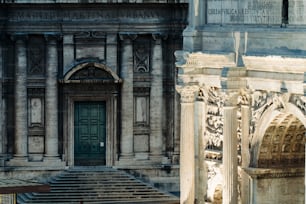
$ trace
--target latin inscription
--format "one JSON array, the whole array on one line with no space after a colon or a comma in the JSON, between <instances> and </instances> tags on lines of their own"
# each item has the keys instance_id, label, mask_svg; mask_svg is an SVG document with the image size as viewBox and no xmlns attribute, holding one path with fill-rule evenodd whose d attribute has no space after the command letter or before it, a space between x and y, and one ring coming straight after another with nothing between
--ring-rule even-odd
<instances>
[{"instance_id":1,"label":"latin inscription","mask_svg":"<svg viewBox=\"0 0 306 204\"><path fill-rule=\"evenodd\" d=\"M261 0L255 1L247 0L249 1L227 0L207 0L207 23L226 24L281 24L282 16L282 1L276 0Z\"/></svg>"},{"instance_id":2,"label":"latin inscription","mask_svg":"<svg viewBox=\"0 0 306 204\"><path fill-rule=\"evenodd\" d=\"M83 21L101 19L136 18L142 19L143 18L149 19L152 18L168 18L171 16L167 10L118 10L120 11L115 10L111 10L77 10L63 11L59 12L51 10L30 10L32 11L24 10L16 10L10 13L9 16L10 21L33 21L37 20L42 21L55 21L60 20L69 21L74 20Z\"/></svg>"}]
</instances>

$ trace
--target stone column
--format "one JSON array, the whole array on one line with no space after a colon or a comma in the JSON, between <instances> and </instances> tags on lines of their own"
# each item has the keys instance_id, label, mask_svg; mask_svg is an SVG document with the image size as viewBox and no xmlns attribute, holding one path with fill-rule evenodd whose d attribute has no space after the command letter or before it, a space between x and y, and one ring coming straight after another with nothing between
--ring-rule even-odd
<instances>
[{"instance_id":1,"label":"stone column","mask_svg":"<svg viewBox=\"0 0 306 204\"><path fill-rule=\"evenodd\" d=\"M155 43L153 47L152 62L151 78L150 101L150 131L151 129L150 136L150 159L155 160L161 160L162 153L163 147L162 120L163 112L162 114L163 104L163 78L162 71L163 67L162 48L162 41L161 36L157 34L152 36L155 41Z\"/></svg>"},{"instance_id":2,"label":"stone column","mask_svg":"<svg viewBox=\"0 0 306 204\"><path fill-rule=\"evenodd\" d=\"M224 108L223 141L223 173L224 177L223 194L223 204L238 204L237 179L238 175L237 168L237 111L237 106L225 106Z\"/></svg>"},{"instance_id":3,"label":"stone column","mask_svg":"<svg viewBox=\"0 0 306 204\"><path fill-rule=\"evenodd\" d=\"M204 134L206 127L206 105L204 99L205 98L198 98L196 102L195 103L195 132L194 137L195 143L194 141L195 147L195 199L197 200L197 204L205 204L205 198L207 190L207 169L205 161L205 153L204 155L206 144L207 142L205 136L204 138Z\"/></svg>"},{"instance_id":4,"label":"stone column","mask_svg":"<svg viewBox=\"0 0 306 204\"><path fill-rule=\"evenodd\" d=\"M46 36L47 44L46 78L45 97L45 112L46 116L45 123L45 159L54 159L54 158L58 159L58 108L57 79L58 61L57 44L57 40L55 36Z\"/></svg>"},{"instance_id":5,"label":"stone column","mask_svg":"<svg viewBox=\"0 0 306 204\"><path fill-rule=\"evenodd\" d=\"M242 105L241 108L241 116L242 124L241 129L242 133L241 138L241 147L242 163L241 168L245 168L249 167L250 158L249 147L249 139L250 119L250 107L247 105ZM241 202L244 203L248 203L249 201L249 177L247 173L243 171L242 171L241 198Z\"/></svg>"},{"instance_id":6,"label":"stone column","mask_svg":"<svg viewBox=\"0 0 306 204\"><path fill-rule=\"evenodd\" d=\"M27 59L25 41L25 36L16 36L15 43L15 152L14 159L27 160L28 148L27 133L28 135L27 118Z\"/></svg>"},{"instance_id":7,"label":"stone column","mask_svg":"<svg viewBox=\"0 0 306 204\"><path fill-rule=\"evenodd\" d=\"M133 51L132 42L133 36L126 34L120 34L120 38L122 41L122 45L121 68L121 77L123 81L121 92L121 142L120 140L121 151L120 160L128 159L132 159L133 155L134 155L133 150L133 99L134 101L133 94Z\"/></svg>"},{"instance_id":8,"label":"stone column","mask_svg":"<svg viewBox=\"0 0 306 204\"><path fill-rule=\"evenodd\" d=\"M194 95L195 89L192 87L184 87L181 92L181 120L180 143L180 204L193 204L195 200L195 160L194 155L195 157L194 130Z\"/></svg>"}]
</instances>

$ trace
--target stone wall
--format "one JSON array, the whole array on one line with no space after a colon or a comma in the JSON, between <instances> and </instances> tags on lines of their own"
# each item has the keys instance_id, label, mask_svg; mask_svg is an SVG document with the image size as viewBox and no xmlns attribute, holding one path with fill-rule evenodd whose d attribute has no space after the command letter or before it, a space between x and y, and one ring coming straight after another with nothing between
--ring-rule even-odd
<instances>
[{"instance_id":1,"label":"stone wall","mask_svg":"<svg viewBox=\"0 0 306 204\"><path fill-rule=\"evenodd\" d=\"M8 156L5 166L17 166L21 168L27 166L47 168L55 167L59 169L74 165L73 104L77 101L105 101L107 113L106 165L110 166L119 165L126 166L170 164L178 162L178 145L175 127L174 108L168 109L176 100L174 75L175 71L173 51L182 47L180 34L186 24L186 4L175 4L180 2L155 1L145 2L151 4L133 4L133 10L120 2L100 4L92 4L81 1L82 4L48 4L48 6L39 4L3 4L0 9L0 26L2 31L0 44L1 74L5 104L5 118L2 119L4 136L1 152Z\"/></svg>"},{"instance_id":2,"label":"stone wall","mask_svg":"<svg viewBox=\"0 0 306 204\"><path fill-rule=\"evenodd\" d=\"M266 179L262 179L254 181L253 186L253 190L254 194L251 201L253 203L269 204L272 203L289 203L304 204L304 194L305 190L304 183L304 177L297 177L295 178L282 178Z\"/></svg>"}]
</instances>

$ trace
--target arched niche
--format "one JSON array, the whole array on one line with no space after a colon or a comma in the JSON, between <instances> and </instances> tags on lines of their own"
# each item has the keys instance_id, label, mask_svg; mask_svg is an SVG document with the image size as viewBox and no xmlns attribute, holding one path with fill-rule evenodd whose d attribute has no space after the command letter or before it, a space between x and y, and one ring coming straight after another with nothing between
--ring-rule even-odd
<instances>
[{"instance_id":1,"label":"arched niche","mask_svg":"<svg viewBox=\"0 0 306 204\"><path fill-rule=\"evenodd\" d=\"M254 137L251 143L251 166L257 168L271 168L294 167L303 167L305 158L305 134L306 120L304 115L299 108L297 108L294 104L286 103L283 110L279 110L272 106L269 107L258 121L258 125L255 131Z\"/></svg>"},{"instance_id":2,"label":"arched niche","mask_svg":"<svg viewBox=\"0 0 306 204\"><path fill-rule=\"evenodd\" d=\"M109 68L104 64L95 62L87 62L79 64L68 71L65 75L62 82L65 83L116 83L120 83L123 81L118 77L119 76L115 73Z\"/></svg>"}]
</instances>

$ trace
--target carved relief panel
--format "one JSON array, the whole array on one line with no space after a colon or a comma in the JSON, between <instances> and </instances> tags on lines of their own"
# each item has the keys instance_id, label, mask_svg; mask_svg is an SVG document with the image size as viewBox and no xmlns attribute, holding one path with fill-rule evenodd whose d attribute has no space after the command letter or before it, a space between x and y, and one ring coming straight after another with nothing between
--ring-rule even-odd
<instances>
[{"instance_id":1,"label":"carved relief panel","mask_svg":"<svg viewBox=\"0 0 306 204\"><path fill-rule=\"evenodd\" d=\"M134 72L137 73L148 73L150 70L150 56L151 44L150 39L143 37L138 37L134 42Z\"/></svg>"}]
</instances>

